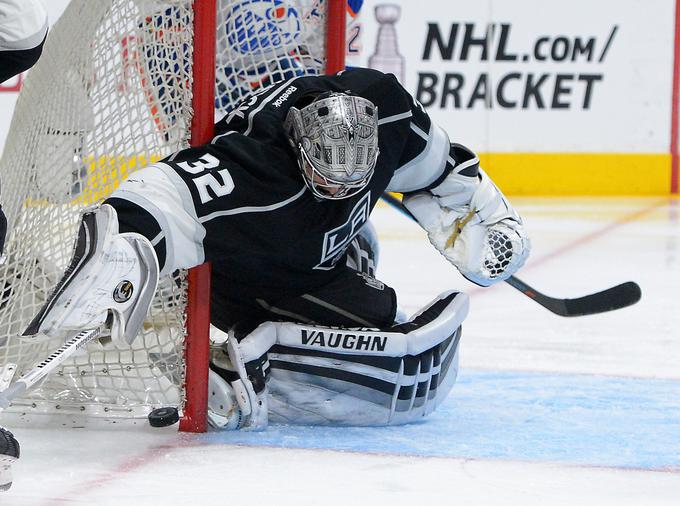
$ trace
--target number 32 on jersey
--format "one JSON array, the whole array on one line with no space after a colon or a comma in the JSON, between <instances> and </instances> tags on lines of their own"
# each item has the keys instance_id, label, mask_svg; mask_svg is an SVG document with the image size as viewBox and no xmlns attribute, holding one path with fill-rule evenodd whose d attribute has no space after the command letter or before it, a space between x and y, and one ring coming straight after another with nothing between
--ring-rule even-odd
<instances>
[{"instance_id":1,"label":"number 32 on jersey","mask_svg":"<svg viewBox=\"0 0 680 506\"><path fill-rule=\"evenodd\" d=\"M192 179L192 181L195 185L202 203L204 204L210 201L214 198L208 191L208 187L216 197L221 197L230 194L234 189L234 181L226 168L217 171L223 182L219 181L214 174L209 172ZM187 161L176 163L177 167L193 175L199 174L208 170L213 169L218 167L220 162L216 157L208 153L206 153L197 160L193 161Z\"/></svg>"}]
</instances>

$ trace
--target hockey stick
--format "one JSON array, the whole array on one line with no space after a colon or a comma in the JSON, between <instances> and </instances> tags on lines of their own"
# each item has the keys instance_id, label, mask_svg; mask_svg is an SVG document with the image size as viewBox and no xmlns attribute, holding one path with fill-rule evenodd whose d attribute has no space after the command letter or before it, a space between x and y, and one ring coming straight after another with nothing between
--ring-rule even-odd
<instances>
[{"instance_id":1,"label":"hockey stick","mask_svg":"<svg viewBox=\"0 0 680 506\"><path fill-rule=\"evenodd\" d=\"M510 276L505 281L519 291L553 313L565 317L583 316L597 314L623 308L634 304L641 299L641 289L637 283L630 281L615 286L589 295L571 299L567 298L563 299L551 297L541 293L514 276ZM399 199L388 193L383 193L382 198L385 202L399 211L416 222L415 218Z\"/></svg>"},{"instance_id":2,"label":"hockey stick","mask_svg":"<svg viewBox=\"0 0 680 506\"><path fill-rule=\"evenodd\" d=\"M24 394L29 389L37 384L41 381L52 371L61 364L78 350L99 336L101 332L102 328L97 328L80 332L73 337L69 339L59 348L52 353L35 367L23 375L14 383L4 390L0 392L0 410L7 408L10 404L11 400Z\"/></svg>"}]
</instances>

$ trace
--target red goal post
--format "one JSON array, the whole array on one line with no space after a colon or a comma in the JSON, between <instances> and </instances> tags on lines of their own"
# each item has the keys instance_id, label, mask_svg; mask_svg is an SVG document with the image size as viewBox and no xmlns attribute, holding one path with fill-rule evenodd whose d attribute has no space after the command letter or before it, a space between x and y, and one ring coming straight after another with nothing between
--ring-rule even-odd
<instances>
[{"instance_id":1,"label":"red goal post","mask_svg":"<svg viewBox=\"0 0 680 506\"><path fill-rule=\"evenodd\" d=\"M190 270L188 280L187 338L185 346L187 398L183 415L180 421L180 430L190 432L205 432L207 428L208 373L210 334L209 324L210 320L210 264L204 264ZM206 35L195 40L194 53L206 55L199 61L194 60L194 85L191 145L196 146L207 142L212 138L214 130L214 121L215 61L214 54L210 57L210 48L215 48L216 18L216 0L194 0L194 20L195 32ZM346 0L327 0L326 17L325 54L326 62L325 73L332 74L344 69L345 61Z\"/></svg>"}]
</instances>

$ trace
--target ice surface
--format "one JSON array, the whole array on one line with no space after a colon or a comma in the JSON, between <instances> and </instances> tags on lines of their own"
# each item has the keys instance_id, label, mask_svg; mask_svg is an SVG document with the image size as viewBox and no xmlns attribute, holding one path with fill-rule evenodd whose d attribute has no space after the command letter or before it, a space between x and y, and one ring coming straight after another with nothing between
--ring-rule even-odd
<instances>
[{"instance_id":1,"label":"ice surface","mask_svg":"<svg viewBox=\"0 0 680 506\"><path fill-rule=\"evenodd\" d=\"M642 380L581 375L561 375L541 373L491 372L464 370L454 390L444 404L431 416L418 423L400 427L344 428L277 427L262 433L217 433L210 440L231 444L301 448L320 448L374 453L483 459L519 459L533 461L545 460L579 465L680 471L680 382L664 380Z\"/></svg>"},{"instance_id":2,"label":"ice surface","mask_svg":"<svg viewBox=\"0 0 680 506\"><path fill-rule=\"evenodd\" d=\"M569 319L557 317L505 284L484 290L468 283L430 247L420 229L389 208L378 208L373 216L382 240L380 278L397 289L403 309L412 313L444 289L459 288L472 294L471 313L463 328L460 380L443 406L423 422L399 428L323 428L276 426L263 433L177 434L174 428L155 430L142 426L128 430L40 429L23 426L12 427L22 443L22 458L16 466L14 488L0 496L0 505L124 504L129 505L192 504L399 505L427 504L540 505L680 505L680 315L675 297L680 285L680 202L671 198L513 200L525 218L534 246L532 257L518 277L551 296L576 297L632 279L641 285L644 299L636 306L604 315Z\"/></svg>"}]
</instances>

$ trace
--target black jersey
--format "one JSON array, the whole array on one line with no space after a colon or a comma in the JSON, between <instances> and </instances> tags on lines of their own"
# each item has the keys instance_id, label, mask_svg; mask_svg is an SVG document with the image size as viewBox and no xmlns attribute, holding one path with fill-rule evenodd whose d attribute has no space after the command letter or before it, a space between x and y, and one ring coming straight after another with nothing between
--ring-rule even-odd
<instances>
[{"instance_id":1,"label":"black jersey","mask_svg":"<svg viewBox=\"0 0 680 506\"><path fill-rule=\"evenodd\" d=\"M212 263L214 312L225 308L237 313L264 301L294 297L319 288L346 274L344 258L348 246L368 220L373 207L386 189L409 192L437 185L454 166L447 135L434 125L424 111L401 86L393 75L366 69L357 69L330 76L299 77L273 86L247 100L216 125L217 136L207 145L182 151L162 161L159 165L176 172L190 191L197 221L204 227L201 244L205 260ZM328 91L345 92L366 98L377 106L379 118L379 153L374 174L366 188L350 198L335 200L319 200L307 189L283 126L289 108L308 96Z\"/></svg>"}]
</instances>

